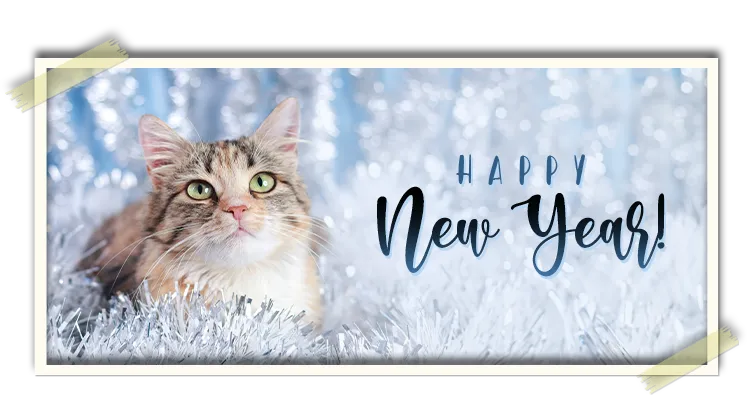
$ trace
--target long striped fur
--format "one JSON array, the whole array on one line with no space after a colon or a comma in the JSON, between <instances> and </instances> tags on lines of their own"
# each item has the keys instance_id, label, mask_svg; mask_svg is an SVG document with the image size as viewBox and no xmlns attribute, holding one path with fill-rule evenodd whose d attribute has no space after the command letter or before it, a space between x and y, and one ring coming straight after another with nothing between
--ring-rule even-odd
<instances>
[{"instance_id":1,"label":"long striped fur","mask_svg":"<svg viewBox=\"0 0 748 395\"><path fill-rule=\"evenodd\" d=\"M155 298L176 290L197 289L210 301L231 295L246 296L255 300L273 299L274 304L296 313L303 310L308 321L321 322L323 315L318 269L316 262L325 233L323 225L309 216L311 203L303 181L297 171L297 144L299 129L299 107L295 99L290 98L279 104L254 134L237 139L212 142L188 142L155 116L145 115L140 120L139 133L153 190L146 198L127 207L119 214L107 219L94 233L88 246L105 245L78 263L81 269L91 270L109 295L120 292L143 297L145 279L149 293ZM259 173L271 174L276 184L268 193L258 193L249 189L250 180ZM188 185L196 181L206 182L215 192L209 199L196 200L187 193Z\"/></svg>"}]
</instances>

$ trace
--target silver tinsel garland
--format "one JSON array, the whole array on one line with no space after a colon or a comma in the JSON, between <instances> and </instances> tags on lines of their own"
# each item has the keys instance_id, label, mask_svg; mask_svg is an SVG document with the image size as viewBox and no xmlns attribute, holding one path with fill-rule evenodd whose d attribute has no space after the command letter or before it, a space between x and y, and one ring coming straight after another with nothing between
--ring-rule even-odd
<instances>
[{"instance_id":1,"label":"silver tinsel garland","mask_svg":"<svg viewBox=\"0 0 748 395\"><path fill-rule=\"evenodd\" d=\"M466 69L178 70L114 69L49 101L49 155L48 354L50 363L191 363L208 364L273 363L486 363L570 363L637 364L658 362L706 334L706 291L705 75L703 70L555 69ZM137 119L146 112L160 116L188 138L209 140L240 135L254 129L279 99L295 95L302 103L302 137L310 142L301 148L301 167L314 202L314 213L331 228L332 246L320 260L327 313L323 326L314 329L272 306L272 301L227 300L208 309L197 299L188 303L182 294L137 305L125 298L103 301L95 284L72 269L91 230L105 217L146 192L149 187L136 134ZM570 245L558 275L542 278L532 266L532 254L540 239L530 231L524 211L510 210L510 206L540 192L546 214L556 192L565 194L570 224L586 216L599 221L624 215L630 204L640 199L645 207L644 228L656 229L656 195L666 194L666 249L658 251L651 267L643 272L633 259L621 263L607 244L584 250ZM462 245L432 252L423 271L416 276L407 271L403 256L406 220L398 226L392 257L382 255L376 235L376 199L384 195L393 206L411 185L423 188L426 204L425 233L438 218L487 218L502 231L478 260ZM461 185L457 181L457 158L472 155L474 183ZM544 156L553 155L560 162L552 187L545 184ZM526 185L518 185L519 156L527 155L534 164ZM582 185L574 185L574 154L588 157ZM501 157L502 183L488 186L489 171L495 155Z\"/></svg>"}]
</instances>

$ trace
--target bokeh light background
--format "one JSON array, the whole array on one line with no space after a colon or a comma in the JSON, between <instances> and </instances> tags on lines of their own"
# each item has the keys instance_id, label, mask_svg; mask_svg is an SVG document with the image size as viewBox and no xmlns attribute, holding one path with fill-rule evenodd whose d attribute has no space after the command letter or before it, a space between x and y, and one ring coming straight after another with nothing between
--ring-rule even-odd
<instances>
[{"instance_id":1,"label":"bokeh light background","mask_svg":"<svg viewBox=\"0 0 748 395\"><path fill-rule=\"evenodd\" d=\"M121 332L101 332L80 343L67 343L59 328L80 305L91 305L89 289L70 279L72 264L94 226L129 202L145 195L150 187L137 138L137 122L144 113L156 114L190 140L229 138L252 132L279 101L291 95L300 99L302 114L300 165L314 203L313 213L328 223L333 239L331 250L320 261L328 311L323 338L312 345L284 332L284 342L256 341L243 352L231 351L234 361L267 352L284 354L294 344L292 355L330 363L380 358L405 363L468 359L475 363L657 363L706 334L706 71L698 69L115 69L108 71L48 101L48 214L50 227L49 354L68 362L81 362L94 353L100 358L173 353L209 362L200 350L224 341L193 325L203 342L185 346L160 337L132 343L149 318L132 318ZM533 269L531 256L540 239L530 231L524 211L509 208L535 193L543 194L546 221L556 192L565 193L570 227L585 216L600 221L626 215L629 206L638 199L645 205L644 228L656 233L657 195L666 194L666 248L657 252L649 270L640 270L635 258L620 263L609 245L600 244L586 251L570 243L560 272L552 278L543 278ZM413 277L405 267L403 255L407 221L400 221L392 257L384 257L378 247L375 218L377 197L386 195L393 206L410 186L420 186L426 194L425 233L440 216L456 219L489 218L502 234L488 242L480 260L461 244L446 250L433 250L422 273ZM473 155L473 184L459 186L456 175L459 154ZM521 154L532 160L532 171L525 186L518 185L518 165ZM500 156L503 182L489 187L487 180L494 155ZM545 185L545 157L552 154L560 164L551 186ZM574 184L574 154L588 157L581 187ZM99 320L101 327L115 324Z\"/></svg>"}]
</instances>

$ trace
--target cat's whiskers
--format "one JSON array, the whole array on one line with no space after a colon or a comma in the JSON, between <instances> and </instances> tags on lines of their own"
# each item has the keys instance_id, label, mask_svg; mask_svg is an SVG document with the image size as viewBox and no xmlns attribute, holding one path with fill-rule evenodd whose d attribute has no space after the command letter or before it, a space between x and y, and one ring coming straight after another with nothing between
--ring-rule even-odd
<instances>
[{"instance_id":1,"label":"cat's whiskers","mask_svg":"<svg viewBox=\"0 0 748 395\"><path fill-rule=\"evenodd\" d=\"M266 218L274 219L278 219L281 221L274 221L271 223L280 225L299 230L299 231L308 233L317 238L315 241L321 243L328 240L325 235L315 232L314 227L322 232L328 233L329 229L323 222L313 217L304 215L282 214L276 217L268 216ZM297 224L304 225L308 225L312 228L305 228L284 222L282 220L292 220Z\"/></svg>"},{"instance_id":2,"label":"cat's whiskers","mask_svg":"<svg viewBox=\"0 0 748 395\"><path fill-rule=\"evenodd\" d=\"M279 232L287 232L285 233L277 233L280 235L290 236L297 235L303 237L310 242L314 243L335 258L335 253L325 246L326 237L317 233L310 229L299 228L292 225L281 222L273 221L269 226L271 230L275 227L279 228ZM274 219L273 216L261 215L257 217L264 221L267 219ZM307 246L307 250L312 253L315 253L312 248ZM320 229L326 230L326 228L319 226ZM313 219L312 217L304 216L306 218ZM312 224L311 222L306 224Z\"/></svg>"},{"instance_id":3,"label":"cat's whiskers","mask_svg":"<svg viewBox=\"0 0 748 395\"><path fill-rule=\"evenodd\" d=\"M322 241L323 237L309 230L297 229L289 225L278 222L272 222L267 225L273 233L279 236L284 236L286 239L290 239L301 246L303 246L306 251L318 256L310 247L303 242L294 238L295 235L302 237L310 242L315 243L323 247ZM221 233L226 235L223 242L214 242L211 246L211 255L215 256L219 260L230 258L224 255L237 247L235 244L228 242L232 237L231 235L234 231L234 226L225 228ZM261 215L256 217L264 221L268 219L273 219L273 217L268 215ZM283 228L277 229L273 228L278 224ZM310 237L309 235L315 236L315 238ZM281 243L284 238L281 237ZM335 254L328 250L331 254Z\"/></svg>"},{"instance_id":4,"label":"cat's whiskers","mask_svg":"<svg viewBox=\"0 0 748 395\"><path fill-rule=\"evenodd\" d=\"M185 249L177 254L173 259L163 263L171 263L166 270L161 272L160 276L158 278L154 283L161 287L167 281L168 281L173 271L174 272L179 275L179 270L186 255L189 251L199 245L200 245L201 240L192 243ZM180 278L175 278L174 280L180 280ZM173 262L178 261L176 265ZM175 291L179 291L178 287Z\"/></svg>"},{"instance_id":5,"label":"cat's whiskers","mask_svg":"<svg viewBox=\"0 0 748 395\"><path fill-rule=\"evenodd\" d=\"M110 293L114 288L114 286L128 260L132 254L138 246L136 245L130 252L124 261L124 264L120 266L120 268L113 282L112 281L112 286L110 289ZM173 228L169 231L172 231L180 229L188 229L191 227L196 227L200 225L194 224L191 225L185 225L178 227ZM142 239L138 245L143 242L144 242L146 238ZM150 236L155 236L155 234L154 234Z\"/></svg>"},{"instance_id":6,"label":"cat's whiskers","mask_svg":"<svg viewBox=\"0 0 748 395\"><path fill-rule=\"evenodd\" d=\"M192 129L198 136L201 142L205 142L204 141L194 124L188 117L183 118L188 122L189 122L192 127Z\"/></svg>"},{"instance_id":7,"label":"cat's whiskers","mask_svg":"<svg viewBox=\"0 0 748 395\"><path fill-rule=\"evenodd\" d=\"M258 156L257 154L259 153L261 148L263 149L265 148L265 144L272 140L273 139L268 139L269 133L265 133L267 134L263 134L257 144L255 145L253 154L256 158Z\"/></svg>"},{"instance_id":8,"label":"cat's whiskers","mask_svg":"<svg viewBox=\"0 0 748 395\"><path fill-rule=\"evenodd\" d=\"M316 266L317 266L318 270L322 270L319 265L318 260L322 257L316 253L308 244L294 237L294 235L300 235L297 233L293 233L288 230L280 229L274 229L275 233L280 236L288 239L297 244L304 249L307 253L311 254Z\"/></svg>"},{"instance_id":9,"label":"cat's whiskers","mask_svg":"<svg viewBox=\"0 0 748 395\"><path fill-rule=\"evenodd\" d=\"M183 264L187 254L192 249L192 253L188 261L192 259L194 256L207 242L205 239L199 239L198 241L193 243L185 250L175 257L175 260L179 260L176 265L170 265L172 266L160 275L158 282L160 284L167 280L172 272L178 273Z\"/></svg>"},{"instance_id":10,"label":"cat's whiskers","mask_svg":"<svg viewBox=\"0 0 748 395\"><path fill-rule=\"evenodd\" d=\"M232 254L237 247L237 241L232 239L235 237L233 235L236 230L235 226L228 226L215 231L216 239L211 240L211 248L210 252L213 257L213 260L230 260Z\"/></svg>"},{"instance_id":11,"label":"cat's whiskers","mask_svg":"<svg viewBox=\"0 0 748 395\"><path fill-rule=\"evenodd\" d=\"M281 229L281 230L293 232L292 234L295 234L303 237L307 240L311 242L316 243L319 247L324 249L328 253L332 256L336 256L334 252L325 246L326 237L317 233L312 230L308 229L307 230L301 229L292 225L281 223L277 223L273 226L275 226Z\"/></svg>"},{"instance_id":12,"label":"cat's whiskers","mask_svg":"<svg viewBox=\"0 0 748 395\"><path fill-rule=\"evenodd\" d=\"M152 233L144 237L133 242L126 246L116 254L111 257L109 261L99 268L99 270L103 270L112 260L118 256L128 248L134 244L138 244L133 247L133 250L137 248L139 244L145 241L149 238L165 233L171 232L175 230L182 228L186 229L187 227L194 226L201 226L194 223L194 225L184 225L172 228L164 229L160 231Z\"/></svg>"},{"instance_id":13,"label":"cat's whiskers","mask_svg":"<svg viewBox=\"0 0 748 395\"><path fill-rule=\"evenodd\" d=\"M281 218L296 219L304 219L309 221L303 223L313 226L326 231L331 229L321 220L311 216L303 214L281 214L279 215Z\"/></svg>"},{"instance_id":14,"label":"cat's whiskers","mask_svg":"<svg viewBox=\"0 0 748 395\"><path fill-rule=\"evenodd\" d=\"M308 215L302 214L278 214L276 215L256 215L256 217L264 220L267 219L302 219L307 221L298 221L299 223L308 225L313 226L325 231L329 229L324 222L314 217Z\"/></svg>"},{"instance_id":15,"label":"cat's whiskers","mask_svg":"<svg viewBox=\"0 0 748 395\"><path fill-rule=\"evenodd\" d=\"M199 139L201 143L205 143L202 137L192 121L189 118L185 117L185 121L186 119L190 124L192 126L192 130L197 134ZM191 158L193 158L200 159L200 155L195 145L192 145L192 151ZM206 157L204 160L210 161L212 159Z\"/></svg>"},{"instance_id":16,"label":"cat's whiskers","mask_svg":"<svg viewBox=\"0 0 748 395\"><path fill-rule=\"evenodd\" d=\"M163 259L165 257L173 250L193 238L201 235L203 232L199 231L187 237L181 241L175 244L160 255L158 259L154 261L150 268L143 277L143 279L136 289L138 289L143 286L144 283L148 278L150 274L153 270Z\"/></svg>"},{"instance_id":17,"label":"cat's whiskers","mask_svg":"<svg viewBox=\"0 0 748 395\"><path fill-rule=\"evenodd\" d=\"M199 159L199 154L197 150L197 147L193 144L189 144L190 147L192 151L191 154L190 158L192 159L194 158ZM189 122L192 127L192 130L197 134L199 139L200 139L200 142L204 142L204 141L201 136L192 122L189 118L185 117L184 119L188 122Z\"/></svg>"},{"instance_id":18,"label":"cat's whiskers","mask_svg":"<svg viewBox=\"0 0 748 395\"><path fill-rule=\"evenodd\" d=\"M162 230L151 234L135 241L130 244L111 257L104 265L99 267L98 270L100 272L105 268L118 256L128 248L135 245L130 251L128 255L125 259L116 276L110 291L113 290L114 285L120 274L125 265L132 254L138 247L141 244L151 237L181 229L185 229L194 226L200 226L198 225L185 225L176 227Z\"/></svg>"},{"instance_id":19,"label":"cat's whiskers","mask_svg":"<svg viewBox=\"0 0 748 395\"><path fill-rule=\"evenodd\" d=\"M173 260L170 262L178 261L178 264L182 264L181 263L188 252L203 241L205 239L199 239L196 241L194 241L188 245L188 247L177 253ZM171 265L167 270L162 272L159 281L163 281L171 272L173 270L178 266L176 265Z\"/></svg>"}]
</instances>

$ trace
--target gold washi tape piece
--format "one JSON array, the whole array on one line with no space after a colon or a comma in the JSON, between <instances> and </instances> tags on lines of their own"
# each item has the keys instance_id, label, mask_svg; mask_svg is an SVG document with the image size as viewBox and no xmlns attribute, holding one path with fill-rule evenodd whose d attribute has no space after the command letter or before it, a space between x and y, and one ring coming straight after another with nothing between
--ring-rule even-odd
<instances>
[{"instance_id":1,"label":"gold washi tape piece","mask_svg":"<svg viewBox=\"0 0 748 395\"><path fill-rule=\"evenodd\" d=\"M670 384L679 378L691 372L722 354L738 345L738 340L726 326L694 343L685 349L677 353L659 364L648 369L639 376L649 392L653 393L661 389ZM717 352L708 350L707 344L714 341L718 342L718 348Z\"/></svg>"},{"instance_id":2,"label":"gold washi tape piece","mask_svg":"<svg viewBox=\"0 0 748 395\"><path fill-rule=\"evenodd\" d=\"M9 91L5 95L11 95L11 99L17 101L16 108L20 108L24 112L100 73L125 61L129 56L116 40L109 40L82 54L75 58L69 60L61 65L42 74ZM35 98L35 84L46 84L47 88L45 96Z\"/></svg>"}]
</instances>

